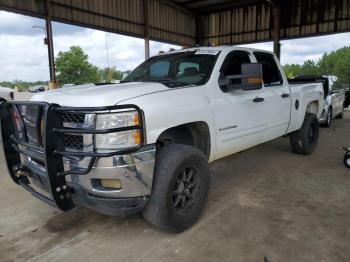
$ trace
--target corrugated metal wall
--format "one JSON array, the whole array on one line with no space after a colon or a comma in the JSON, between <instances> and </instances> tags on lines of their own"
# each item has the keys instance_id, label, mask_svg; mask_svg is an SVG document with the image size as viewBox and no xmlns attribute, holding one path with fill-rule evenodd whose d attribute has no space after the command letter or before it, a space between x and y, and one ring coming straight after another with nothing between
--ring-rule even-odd
<instances>
[{"instance_id":1,"label":"corrugated metal wall","mask_svg":"<svg viewBox=\"0 0 350 262\"><path fill-rule=\"evenodd\" d=\"M350 31L350 0L295 0L293 1L281 1L281 32L280 30L281 39L286 39L310 36ZM272 23L271 6L267 3L263 3L250 6L248 6L231 10L218 12L213 14L204 15L202 18L202 37L204 45L212 44L216 45L221 44L239 44L257 42L272 40Z\"/></svg>"},{"instance_id":2,"label":"corrugated metal wall","mask_svg":"<svg viewBox=\"0 0 350 262\"><path fill-rule=\"evenodd\" d=\"M151 40L156 40L188 46L196 45L196 39L202 39L201 44L205 45L212 44L239 44L272 40L272 19L270 3L262 2L238 8L218 12L201 16L200 34L196 37L196 26L199 17L168 0L147 0L148 11L147 15L149 24L148 31ZM145 9L144 0L50 0L51 6L50 10L53 20L85 26L107 31L145 38ZM281 14L281 39L286 39L342 32L350 31L350 0L294 0L284 1L280 0ZM0 0L0 9L12 11L42 17L46 14L45 0ZM208 1L208 14L213 1ZM206 0L200 3L206 5Z\"/></svg>"},{"instance_id":3,"label":"corrugated metal wall","mask_svg":"<svg viewBox=\"0 0 350 262\"><path fill-rule=\"evenodd\" d=\"M204 45L212 44L217 45L221 44L242 43L246 43L265 40L270 38L270 8L268 4L255 5L257 6L239 8L203 16L202 21L202 30L203 34L202 37Z\"/></svg>"},{"instance_id":4,"label":"corrugated metal wall","mask_svg":"<svg viewBox=\"0 0 350 262\"><path fill-rule=\"evenodd\" d=\"M144 0L50 0L50 11L53 21L65 22L98 29L128 35L145 38L145 12ZM195 44L195 18L187 11L173 7L170 3L163 0L148 0L148 6L149 36L151 40L156 40L183 45L191 46ZM28 0L24 1L0 0L0 9L9 10L41 17L45 15L45 0Z\"/></svg>"},{"instance_id":5,"label":"corrugated metal wall","mask_svg":"<svg viewBox=\"0 0 350 262\"><path fill-rule=\"evenodd\" d=\"M150 0L149 9L150 38L162 40L166 39L171 42L175 43L179 43L182 45L191 46L195 45L195 35L196 33L195 20L194 16L188 14L174 9L172 6L164 4L165 3L157 0Z\"/></svg>"},{"instance_id":6,"label":"corrugated metal wall","mask_svg":"<svg viewBox=\"0 0 350 262\"><path fill-rule=\"evenodd\" d=\"M281 9L285 11L281 18L282 27L281 34L282 38L290 38L308 36L312 35L325 34L350 31L350 0L300 0L296 1L282 1Z\"/></svg>"}]
</instances>

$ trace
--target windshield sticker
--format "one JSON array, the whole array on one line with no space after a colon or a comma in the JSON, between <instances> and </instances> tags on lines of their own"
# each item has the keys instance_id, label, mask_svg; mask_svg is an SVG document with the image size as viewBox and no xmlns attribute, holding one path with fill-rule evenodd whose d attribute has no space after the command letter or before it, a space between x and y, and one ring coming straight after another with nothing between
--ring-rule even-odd
<instances>
[{"instance_id":1,"label":"windshield sticker","mask_svg":"<svg viewBox=\"0 0 350 262\"><path fill-rule=\"evenodd\" d=\"M217 50L197 50L195 53L195 55L216 55L220 52Z\"/></svg>"}]
</instances>

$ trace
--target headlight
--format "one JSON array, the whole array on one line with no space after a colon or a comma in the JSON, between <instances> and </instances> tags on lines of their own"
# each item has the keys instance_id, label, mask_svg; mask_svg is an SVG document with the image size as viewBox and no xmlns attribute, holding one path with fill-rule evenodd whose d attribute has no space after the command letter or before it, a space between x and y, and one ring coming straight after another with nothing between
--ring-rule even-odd
<instances>
[{"instance_id":1,"label":"headlight","mask_svg":"<svg viewBox=\"0 0 350 262\"><path fill-rule=\"evenodd\" d=\"M99 134L95 135L95 148L98 150L118 150L138 146L140 143L140 129L124 131L114 133L104 134ZM96 120L96 129L108 129L125 127L139 125L139 117L137 111L132 111L130 112L115 113L105 114L98 114Z\"/></svg>"}]
</instances>

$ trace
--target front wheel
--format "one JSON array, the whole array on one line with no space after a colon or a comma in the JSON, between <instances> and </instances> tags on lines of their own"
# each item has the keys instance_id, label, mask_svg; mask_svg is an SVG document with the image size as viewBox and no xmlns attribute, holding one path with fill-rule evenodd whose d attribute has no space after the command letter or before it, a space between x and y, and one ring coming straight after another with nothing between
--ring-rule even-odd
<instances>
[{"instance_id":1,"label":"front wheel","mask_svg":"<svg viewBox=\"0 0 350 262\"><path fill-rule=\"evenodd\" d=\"M309 113L307 113L304 120L302 127L297 131L292 134L290 138L290 142L293 153L308 155L312 153L315 149L318 141L319 131L319 124L316 115Z\"/></svg>"},{"instance_id":2,"label":"front wheel","mask_svg":"<svg viewBox=\"0 0 350 262\"><path fill-rule=\"evenodd\" d=\"M149 222L157 227L173 232L181 232L192 226L199 218L206 204L209 192L210 179L208 162L206 156L196 148L189 146L177 144L170 144L163 147L157 152L153 186L151 197L144 210L143 217Z\"/></svg>"}]
</instances>

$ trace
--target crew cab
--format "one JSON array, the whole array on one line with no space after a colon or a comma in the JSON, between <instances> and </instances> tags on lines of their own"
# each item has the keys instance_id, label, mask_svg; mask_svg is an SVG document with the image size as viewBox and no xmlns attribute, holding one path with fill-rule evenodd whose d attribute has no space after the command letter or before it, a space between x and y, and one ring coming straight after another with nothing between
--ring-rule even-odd
<instances>
[{"instance_id":1,"label":"crew cab","mask_svg":"<svg viewBox=\"0 0 350 262\"><path fill-rule=\"evenodd\" d=\"M12 89L3 87L0 87L0 101L7 100L13 100L14 98L14 93Z\"/></svg>"},{"instance_id":2,"label":"crew cab","mask_svg":"<svg viewBox=\"0 0 350 262\"><path fill-rule=\"evenodd\" d=\"M321 76L306 75L302 75L294 78L290 80L289 79L290 83L302 83L315 82L319 82L323 84L324 92L324 97L325 101L323 110L319 121L321 125L326 127L330 127L332 119L337 118L343 118L344 113L345 101L345 90L343 86L336 76L329 75Z\"/></svg>"},{"instance_id":3,"label":"crew cab","mask_svg":"<svg viewBox=\"0 0 350 262\"><path fill-rule=\"evenodd\" d=\"M81 205L105 214L115 216L141 213L146 220L158 227L175 232L180 232L188 228L198 220L207 202L210 180L208 163L273 139L289 134L292 151L299 154L311 154L315 149L318 139L318 120L322 112L324 101L322 83L289 84L281 65L275 55L270 52L234 46L218 46L214 47L196 47L162 54L152 57L140 65L118 84L74 86L37 94L28 102L2 102L1 107L1 126L3 146L10 175L14 181L40 199L65 211Z\"/></svg>"}]
</instances>

